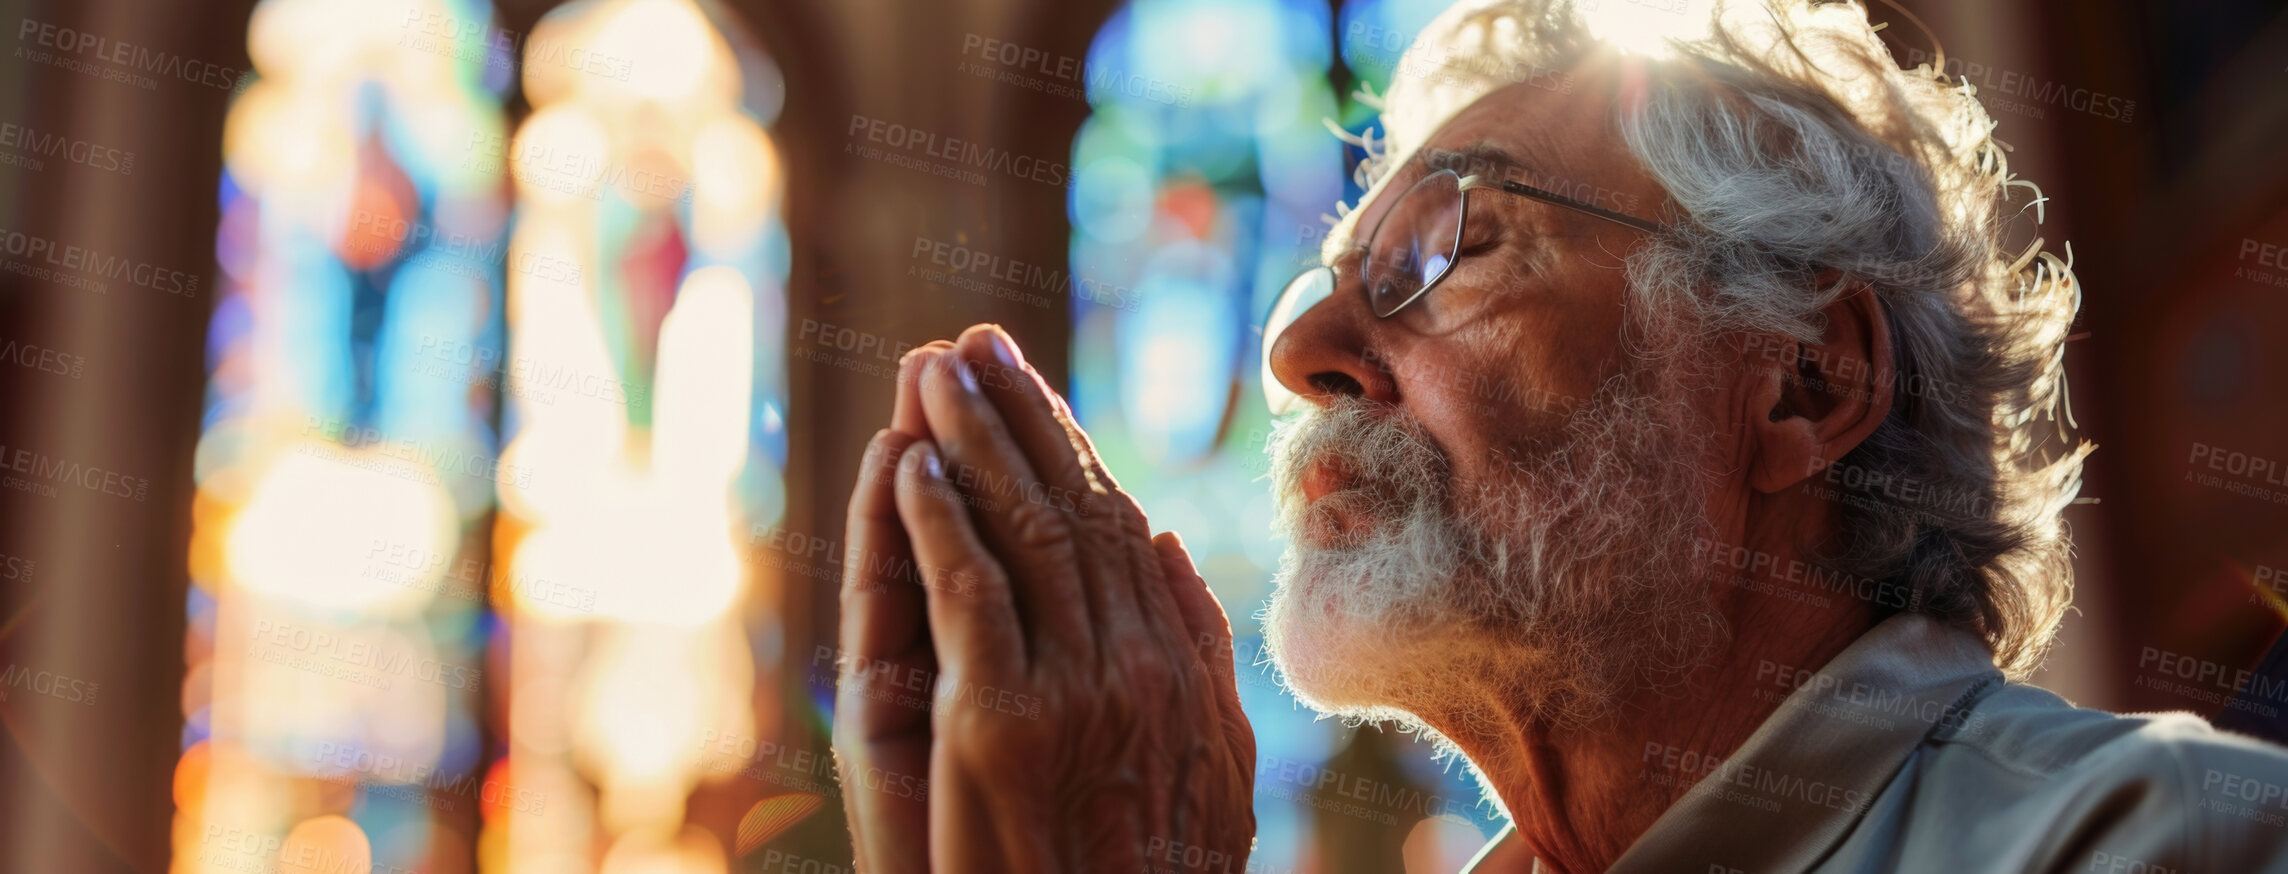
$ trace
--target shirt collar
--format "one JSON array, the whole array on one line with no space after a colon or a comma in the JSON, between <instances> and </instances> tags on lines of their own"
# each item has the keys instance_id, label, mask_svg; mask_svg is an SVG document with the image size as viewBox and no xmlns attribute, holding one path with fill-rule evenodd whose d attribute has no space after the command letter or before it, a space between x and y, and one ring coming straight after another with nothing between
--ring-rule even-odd
<instances>
[{"instance_id":1,"label":"shirt collar","mask_svg":"<svg viewBox=\"0 0 2288 874\"><path fill-rule=\"evenodd\" d=\"M1758 666L1756 694L1785 696L1774 713L1727 760L1705 767L1695 751L1646 750L1643 778L1696 780L1692 788L1660 817L1609 870L1609 874L1724 868L1779 874L1809 870L1846 835L1913 750L1936 730L1957 726L1974 700L2003 681L1981 637L1918 614L1898 614L1878 624L1815 673L1768 662ZM1463 872L1468 873L1517 838L1513 827L1502 832Z\"/></svg>"}]
</instances>

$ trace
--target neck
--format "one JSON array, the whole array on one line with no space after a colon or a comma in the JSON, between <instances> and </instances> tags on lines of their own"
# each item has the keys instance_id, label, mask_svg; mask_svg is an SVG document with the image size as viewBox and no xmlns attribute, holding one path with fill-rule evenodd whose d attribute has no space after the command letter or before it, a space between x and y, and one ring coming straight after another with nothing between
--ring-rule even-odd
<instances>
[{"instance_id":1,"label":"neck","mask_svg":"<svg viewBox=\"0 0 2288 874\"><path fill-rule=\"evenodd\" d=\"M1818 670L1875 624L1873 605L1816 587L1808 573L1789 570L1814 565L1798 546L1804 532L1833 532L1833 506L1790 488L1779 495L1752 495L1717 531L1731 533L1729 539L1701 544L1697 552L1715 572L1696 584L1709 585L1713 607L1733 632L1727 645L1675 687L1637 692L1622 702L1613 716L1585 727L1565 727L1515 708L1492 721L1480 714L1422 718L1454 742L1479 769L1511 815L1523 843L1547 870L1575 874L1605 871L1678 799L1747 740L1785 698L1785 688L1771 681L1776 671ZM1485 870L1530 872L1530 858L1490 860Z\"/></svg>"}]
</instances>

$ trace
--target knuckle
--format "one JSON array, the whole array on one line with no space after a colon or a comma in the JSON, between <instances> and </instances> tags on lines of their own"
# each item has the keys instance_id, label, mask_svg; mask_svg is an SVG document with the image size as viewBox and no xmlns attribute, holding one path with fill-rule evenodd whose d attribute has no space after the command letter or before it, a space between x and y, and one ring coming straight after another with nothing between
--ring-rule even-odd
<instances>
[{"instance_id":1,"label":"knuckle","mask_svg":"<svg viewBox=\"0 0 2288 874\"><path fill-rule=\"evenodd\" d=\"M898 436L895 431L888 429L881 429L869 439L861 464L872 464L879 465L895 452Z\"/></svg>"},{"instance_id":2,"label":"knuckle","mask_svg":"<svg viewBox=\"0 0 2288 874\"><path fill-rule=\"evenodd\" d=\"M935 727L941 743L946 744L949 751L961 759L975 763L987 764L1016 755L1024 746L1011 720L1000 718L1000 714L977 707L954 706L942 711Z\"/></svg>"},{"instance_id":3,"label":"knuckle","mask_svg":"<svg viewBox=\"0 0 2288 874\"><path fill-rule=\"evenodd\" d=\"M953 562L945 565L923 568L924 578L932 589L942 592L964 596L977 594L983 587L985 581L999 579L1000 570L988 557L972 553L963 553Z\"/></svg>"},{"instance_id":4,"label":"knuckle","mask_svg":"<svg viewBox=\"0 0 2288 874\"><path fill-rule=\"evenodd\" d=\"M1018 549L1042 551L1068 548L1070 544L1071 527L1061 512L1043 505L1029 502L1020 502L1013 505L1007 519L1011 546Z\"/></svg>"},{"instance_id":5,"label":"knuckle","mask_svg":"<svg viewBox=\"0 0 2288 874\"><path fill-rule=\"evenodd\" d=\"M1176 669L1173 662L1156 648L1147 646L1129 646L1121 648L1114 658L1121 681L1141 703L1148 707L1155 706L1168 699L1186 679L1186 672Z\"/></svg>"}]
</instances>

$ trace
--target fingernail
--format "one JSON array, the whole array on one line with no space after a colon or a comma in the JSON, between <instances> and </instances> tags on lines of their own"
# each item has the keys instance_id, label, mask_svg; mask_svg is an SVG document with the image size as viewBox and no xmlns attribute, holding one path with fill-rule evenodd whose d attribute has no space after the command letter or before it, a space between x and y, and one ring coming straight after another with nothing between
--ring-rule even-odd
<instances>
[{"instance_id":1,"label":"fingernail","mask_svg":"<svg viewBox=\"0 0 2288 874\"><path fill-rule=\"evenodd\" d=\"M995 356L1002 365L1013 369L1022 367L1024 362L1021 352L1017 349L1011 337L999 325L993 325L991 331L991 344Z\"/></svg>"},{"instance_id":2,"label":"fingernail","mask_svg":"<svg viewBox=\"0 0 2288 874\"><path fill-rule=\"evenodd\" d=\"M933 445L925 444L921 447L922 453L921 463L926 474L933 479L943 479L942 462Z\"/></svg>"},{"instance_id":3,"label":"fingernail","mask_svg":"<svg viewBox=\"0 0 2288 874\"><path fill-rule=\"evenodd\" d=\"M947 355L945 359L954 372L963 390L973 394L979 392L979 386L973 366L957 355Z\"/></svg>"},{"instance_id":4,"label":"fingernail","mask_svg":"<svg viewBox=\"0 0 2288 874\"><path fill-rule=\"evenodd\" d=\"M928 360L927 354L934 354L934 350L924 347L910 351L900 358L898 365L898 379L901 383L918 378L923 371L921 367L927 364Z\"/></svg>"}]
</instances>

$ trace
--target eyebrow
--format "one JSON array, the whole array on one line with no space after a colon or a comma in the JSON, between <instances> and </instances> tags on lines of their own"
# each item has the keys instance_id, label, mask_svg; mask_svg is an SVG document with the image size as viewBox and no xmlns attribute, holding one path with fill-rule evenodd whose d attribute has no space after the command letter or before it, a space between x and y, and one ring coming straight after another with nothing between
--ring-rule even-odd
<instances>
[{"instance_id":1,"label":"eyebrow","mask_svg":"<svg viewBox=\"0 0 2288 874\"><path fill-rule=\"evenodd\" d=\"M1461 161L1465 165L1455 169L1463 175L1490 175L1499 180L1518 181L1533 185L1535 177L1550 175L1541 166L1520 156L1503 145L1492 141L1477 140L1455 149L1436 150L1445 162ZM1546 147L1548 138L1544 133L1528 134L1526 153L1545 154L1551 150Z\"/></svg>"}]
</instances>

